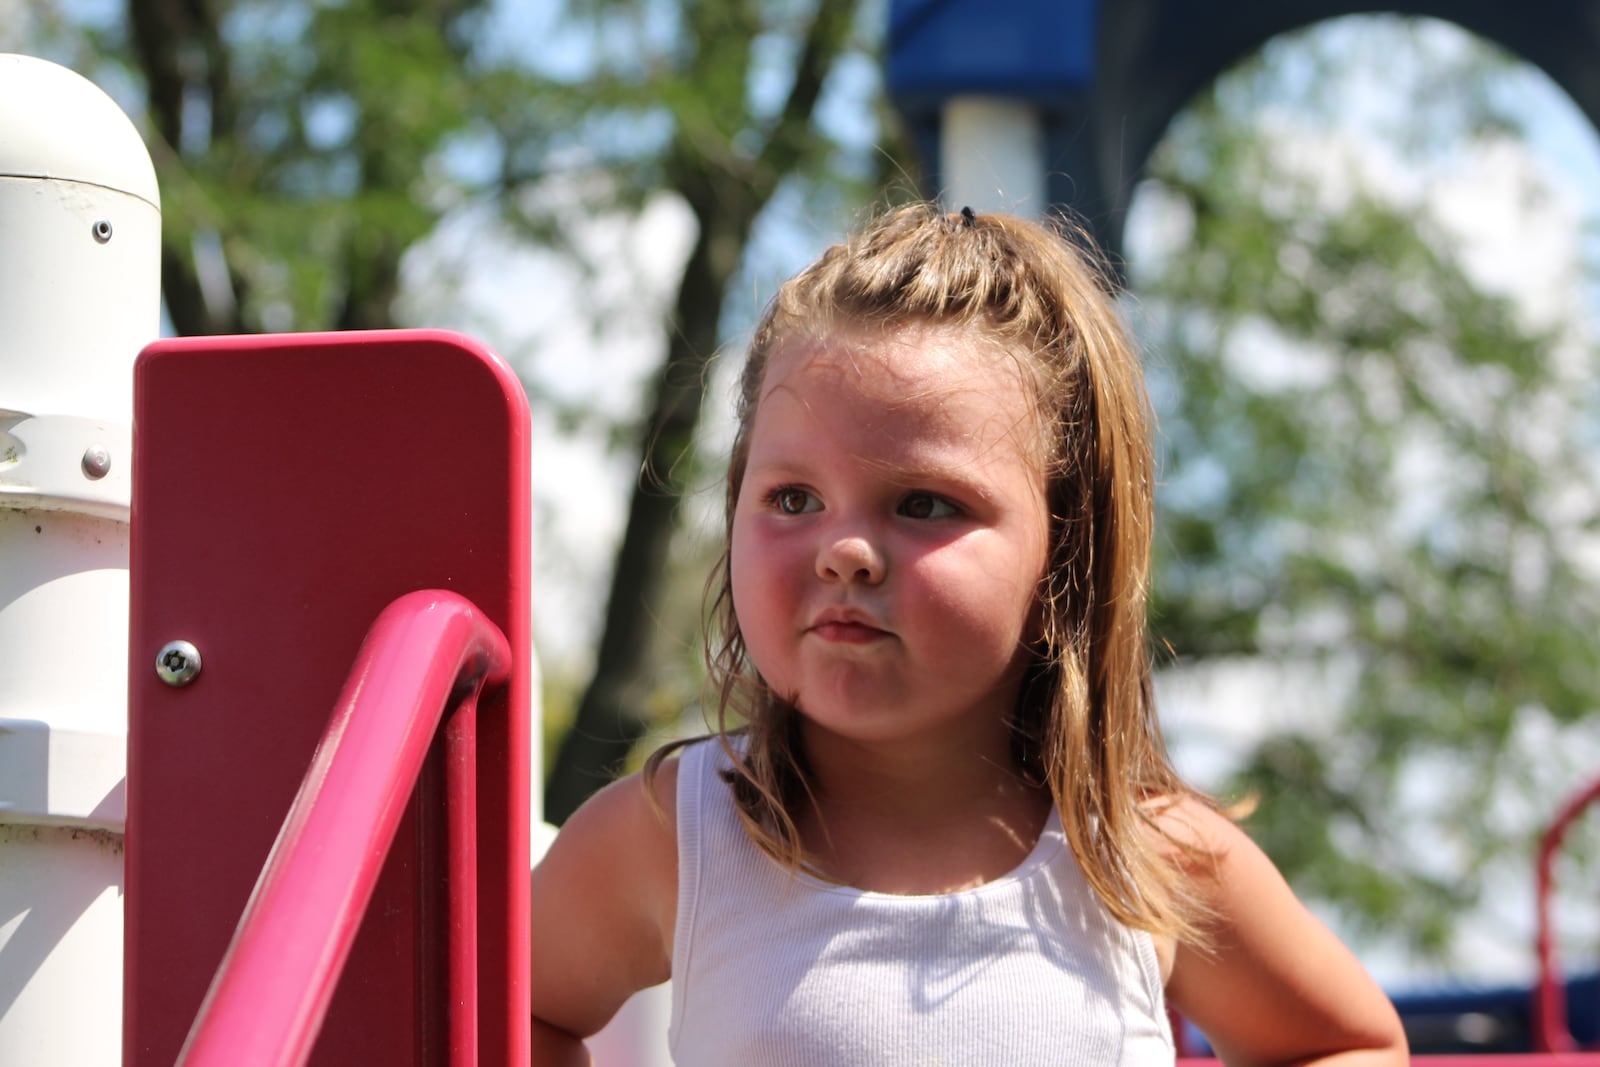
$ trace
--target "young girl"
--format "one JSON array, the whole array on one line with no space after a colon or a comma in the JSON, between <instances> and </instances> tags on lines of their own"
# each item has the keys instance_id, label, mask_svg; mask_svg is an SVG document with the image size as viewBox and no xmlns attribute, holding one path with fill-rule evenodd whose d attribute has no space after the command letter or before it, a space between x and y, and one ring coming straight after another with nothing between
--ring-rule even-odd
<instances>
[{"instance_id":1,"label":"young girl","mask_svg":"<svg viewBox=\"0 0 1600 1067\"><path fill-rule=\"evenodd\" d=\"M1201 1027L1229 1063L1406 1062L1404 1037L1389 1002L1337 940L1299 904L1269 861L1222 813L1180 781L1165 757L1154 712L1145 617L1153 482L1149 418L1138 362L1101 277L1069 239L1039 223L921 205L891 211L783 286L760 322L743 375L727 490L729 541L716 581L719 732L604 790L570 820L533 876L533 1005L536 1064L588 1063L580 1039L597 1031L631 993L671 977L673 1056L684 1066L1170 1064L1169 1005Z\"/></svg>"}]
</instances>

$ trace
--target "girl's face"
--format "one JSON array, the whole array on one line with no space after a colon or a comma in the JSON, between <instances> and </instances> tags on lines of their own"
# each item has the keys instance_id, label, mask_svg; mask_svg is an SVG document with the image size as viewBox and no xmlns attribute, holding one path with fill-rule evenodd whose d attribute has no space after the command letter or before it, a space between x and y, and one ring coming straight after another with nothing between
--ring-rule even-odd
<instances>
[{"instance_id":1,"label":"girl's face","mask_svg":"<svg viewBox=\"0 0 1600 1067\"><path fill-rule=\"evenodd\" d=\"M864 742L924 740L979 748L1004 759L1013 707L1038 623L1037 590L1046 565L1048 525L1036 417L1017 365L970 332L916 326L867 337L852 334L792 345L773 354L765 374L732 523L731 578L735 609L750 656L768 684L798 707L809 726Z\"/></svg>"}]
</instances>

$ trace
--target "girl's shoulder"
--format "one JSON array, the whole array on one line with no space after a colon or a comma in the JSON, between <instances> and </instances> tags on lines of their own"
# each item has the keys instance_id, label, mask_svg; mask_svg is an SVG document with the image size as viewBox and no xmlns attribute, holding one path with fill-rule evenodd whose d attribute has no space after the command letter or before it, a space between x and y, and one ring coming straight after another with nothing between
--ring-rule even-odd
<instances>
[{"instance_id":1,"label":"girl's shoulder","mask_svg":"<svg viewBox=\"0 0 1600 1067\"><path fill-rule=\"evenodd\" d=\"M1172 861L1182 866L1193 875L1202 877L1210 871L1213 862L1224 856L1231 847L1242 842L1249 843L1249 838L1239 827L1237 819L1200 794L1178 793L1150 797L1143 802L1143 809L1156 833L1156 847Z\"/></svg>"},{"instance_id":2,"label":"girl's shoulder","mask_svg":"<svg viewBox=\"0 0 1600 1067\"><path fill-rule=\"evenodd\" d=\"M1207 945L1176 944L1166 990L1171 1004L1203 1030L1221 1055L1242 1062L1289 1062L1332 1050L1363 1050L1376 1054L1373 1062L1407 1063L1404 1034L1388 999L1349 950L1300 902L1272 862L1233 817L1197 798L1180 798L1162 806L1153 818L1191 878L1206 910Z\"/></svg>"},{"instance_id":3,"label":"girl's shoulder","mask_svg":"<svg viewBox=\"0 0 1600 1067\"><path fill-rule=\"evenodd\" d=\"M608 785L595 794L568 823L579 833L593 838L592 847L603 848L627 862L645 866L640 874L672 874L675 882L677 797L681 759L661 759L646 770L628 775ZM656 871L656 867L673 869Z\"/></svg>"},{"instance_id":4,"label":"girl's shoulder","mask_svg":"<svg viewBox=\"0 0 1600 1067\"><path fill-rule=\"evenodd\" d=\"M662 759L646 770L627 775L603 787L585 802L562 827L556 839L573 838L572 847L587 852L619 853L626 858L648 859L659 853L665 854L675 832L677 786L680 764L679 759Z\"/></svg>"}]
</instances>

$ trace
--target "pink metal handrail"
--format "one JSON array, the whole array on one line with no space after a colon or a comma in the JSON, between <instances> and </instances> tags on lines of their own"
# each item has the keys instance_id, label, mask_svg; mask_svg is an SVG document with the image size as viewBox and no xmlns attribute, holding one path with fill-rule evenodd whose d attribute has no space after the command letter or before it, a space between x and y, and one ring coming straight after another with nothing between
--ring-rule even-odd
<instances>
[{"instance_id":1,"label":"pink metal handrail","mask_svg":"<svg viewBox=\"0 0 1600 1067\"><path fill-rule=\"evenodd\" d=\"M383 611L369 630L309 768L178 1060L185 1067L296 1067L306 1062L426 754L445 714L446 789L448 793L450 1046L452 1067L469 1067L477 1061L475 710L480 689L507 681L513 657L502 632L463 597L445 591L423 591L402 596Z\"/></svg>"},{"instance_id":2,"label":"pink metal handrail","mask_svg":"<svg viewBox=\"0 0 1600 1067\"><path fill-rule=\"evenodd\" d=\"M1600 779L1597 779L1566 802L1541 839L1537 862L1537 949L1539 965L1538 983L1535 989L1533 1026L1535 1049L1562 1052L1575 1050L1577 1046L1569 1028L1565 992L1556 951L1551 899L1554 887L1554 859L1571 825L1589 805L1600 799Z\"/></svg>"}]
</instances>

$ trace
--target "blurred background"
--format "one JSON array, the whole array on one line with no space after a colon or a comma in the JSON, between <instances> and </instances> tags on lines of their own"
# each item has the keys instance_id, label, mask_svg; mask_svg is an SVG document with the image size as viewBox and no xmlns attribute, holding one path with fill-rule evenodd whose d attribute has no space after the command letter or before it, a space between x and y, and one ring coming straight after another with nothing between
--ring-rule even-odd
<instances>
[{"instance_id":1,"label":"blurred background","mask_svg":"<svg viewBox=\"0 0 1600 1067\"><path fill-rule=\"evenodd\" d=\"M1530 980L1533 973L1533 846L1563 800L1600 772L1600 389L1596 353L1600 141L1581 109L1540 68L1448 21L1381 14L1324 19L1269 38L1189 93L1141 166L1096 189L1116 203L1115 226L1100 231L1129 287L1124 309L1142 338L1162 430L1155 608L1163 718L1179 768L1224 799L1257 798L1247 826L1320 913L1351 941L1390 991ZM474 334L516 366L532 397L538 542L534 618L544 668L546 815L555 821L661 738L702 728L702 586L719 545L730 379L763 301L871 205L938 193L941 170L911 97L892 98L886 68L895 38L938 0L890 5L886 0L347 0L0 0L0 49L50 58L92 78L134 116L155 161L162 190L164 330L179 334L444 326ZM1593 970L1600 946L1594 831L1579 827L1558 868L1560 951L1569 971ZM1059 168L1041 189L996 188L992 206L1043 214L1074 177Z\"/></svg>"}]
</instances>

